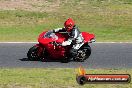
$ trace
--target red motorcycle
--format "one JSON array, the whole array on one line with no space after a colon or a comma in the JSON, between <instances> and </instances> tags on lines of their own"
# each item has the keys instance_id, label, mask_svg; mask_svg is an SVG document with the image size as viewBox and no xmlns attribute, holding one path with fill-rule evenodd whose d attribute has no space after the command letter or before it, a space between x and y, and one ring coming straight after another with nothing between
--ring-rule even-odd
<instances>
[{"instance_id":1,"label":"red motorcycle","mask_svg":"<svg viewBox=\"0 0 132 88\"><path fill-rule=\"evenodd\" d=\"M69 62L70 55L69 52L73 45L73 44L67 46L63 46L61 45L64 40L65 42L68 38L68 35L65 33L61 32L57 33L53 33L52 31L46 31L42 33L39 36L38 40L39 44L37 44L30 48L27 54L28 59L31 60L41 60L45 61L44 60L49 58L61 60L59 61L63 62ZM82 46L78 49L77 54L75 58L73 58L73 60L78 61L83 61L85 60L90 56L91 52L91 46L90 48L89 43L95 42L95 41L94 37L95 38L94 34L92 34L85 32L81 32L82 35L84 39Z\"/></svg>"}]
</instances>

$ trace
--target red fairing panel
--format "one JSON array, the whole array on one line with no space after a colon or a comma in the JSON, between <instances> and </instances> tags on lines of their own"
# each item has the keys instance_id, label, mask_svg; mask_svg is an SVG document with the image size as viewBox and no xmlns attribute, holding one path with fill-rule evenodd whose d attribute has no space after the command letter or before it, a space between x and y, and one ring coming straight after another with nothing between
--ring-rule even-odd
<instances>
[{"instance_id":1,"label":"red fairing panel","mask_svg":"<svg viewBox=\"0 0 132 88\"><path fill-rule=\"evenodd\" d=\"M60 59L64 57L65 55L65 51L64 47L60 46L54 46L56 47L52 46L54 45L48 44L47 50L48 50L50 54L50 58L51 57L55 59L58 59L56 58Z\"/></svg>"},{"instance_id":2,"label":"red fairing panel","mask_svg":"<svg viewBox=\"0 0 132 88\"><path fill-rule=\"evenodd\" d=\"M44 32L40 34L38 40L39 43L44 46L50 55L51 58L56 58L54 59L59 58L61 58L65 56L65 48L61 46L55 46L49 43L54 41L50 38L45 38L43 37L46 32ZM61 43L66 40L66 36L59 33L56 33L57 37L58 35L58 40L55 41Z\"/></svg>"},{"instance_id":3,"label":"red fairing panel","mask_svg":"<svg viewBox=\"0 0 132 88\"><path fill-rule=\"evenodd\" d=\"M47 48L50 53L50 55L51 57L56 59L57 58L61 59L62 58L65 56L65 52L66 52L65 48L62 46L54 46L50 44L49 43L47 47L49 48ZM58 35L58 40L55 41L61 43L66 40L67 37L66 36L59 33L56 33L57 37Z\"/></svg>"},{"instance_id":4,"label":"red fairing panel","mask_svg":"<svg viewBox=\"0 0 132 88\"><path fill-rule=\"evenodd\" d=\"M47 32L44 32L40 34L38 40L38 41L40 44L45 45L49 43L50 42L51 42L53 41L49 38L44 38L44 34Z\"/></svg>"},{"instance_id":5,"label":"red fairing panel","mask_svg":"<svg viewBox=\"0 0 132 88\"><path fill-rule=\"evenodd\" d=\"M91 41L90 40L95 38L95 35L93 34L91 34L87 32L82 32L82 35L84 39L84 43Z\"/></svg>"}]
</instances>

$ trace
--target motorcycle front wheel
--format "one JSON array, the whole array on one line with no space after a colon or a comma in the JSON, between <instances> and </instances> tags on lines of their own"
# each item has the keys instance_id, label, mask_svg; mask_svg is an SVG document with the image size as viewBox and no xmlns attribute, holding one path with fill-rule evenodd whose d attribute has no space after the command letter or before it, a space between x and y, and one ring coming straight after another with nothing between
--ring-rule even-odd
<instances>
[{"instance_id":1,"label":"motorcycle front wheel","mask_svg":"<svg viewBox=\"0 0 132 88\"><path fill-rule=\"evenodd\" d=\"M38 47L36 46L34 46L30 48L27 54L28 59L32 61L40 59L39 58L39 56L37 52L38 52Z\"/></svg>"}]
</instances>

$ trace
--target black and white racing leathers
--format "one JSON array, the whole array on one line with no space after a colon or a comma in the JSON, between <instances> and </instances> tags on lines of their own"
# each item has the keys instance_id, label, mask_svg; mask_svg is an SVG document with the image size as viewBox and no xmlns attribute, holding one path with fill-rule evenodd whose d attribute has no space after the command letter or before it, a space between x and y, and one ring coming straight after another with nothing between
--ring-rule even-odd
<instances>
[{"instance_id":1,"label":"black and white racing leathers","mask_svg":"<svg viewBox=\"0 0 132 88\"><path fill-rule=\"evenodd\" d=\"M68 40L63 42L62 45L62 46L66 46L71 44L73 40L75 43L72 48L72 49L77 50L83 45L83 40L84 40L81 33L78 28L77 26L74 26L71 32L67 32L65 28L58 28L53 30L53 32L64 32L68 33L69 37Z\"/></svg>"}]
</instances>

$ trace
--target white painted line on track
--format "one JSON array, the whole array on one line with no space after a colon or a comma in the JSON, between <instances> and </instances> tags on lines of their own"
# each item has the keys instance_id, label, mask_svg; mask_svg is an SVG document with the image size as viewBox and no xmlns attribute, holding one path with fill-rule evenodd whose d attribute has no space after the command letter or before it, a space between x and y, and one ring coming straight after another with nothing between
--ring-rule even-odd
<instances>
[{"instance_id":1,"label":"white painted line on track","mask_svg":"<svg viewBox=\"0 0 132 88\"><path fill-rule=\"evenodd\" d=\"M94 42L97 43L132 43L132 42Z\"/></svg>"},{"instance_id":2,"label":"white painted line on track","mask_svg":"<svg viewBox=\"0 0 132 88\"><path fill-rule=\"evenodd\" d=\"M13 44L17 43L15 44L19 43L17 44L22 43L30 43L28 44L33 43L39 43L37 42L0 42L1 44L4 43L11 44L15 43ZM132 43L132 42L93 42L96 43Z\"/></svg>"},{"instance_id":3,"label":"white painted line on track","mask_svg":"<svg viewBox=\"0 0 132 88\"><path fill-rule=\"evenodd\" d=\"M16 43L20 44L18 43L30 43L28 44L33 43L37 43L39 42L0 42L1 43L13 44L14 43L14 44Z\"/></svg>"}]
</instances>

